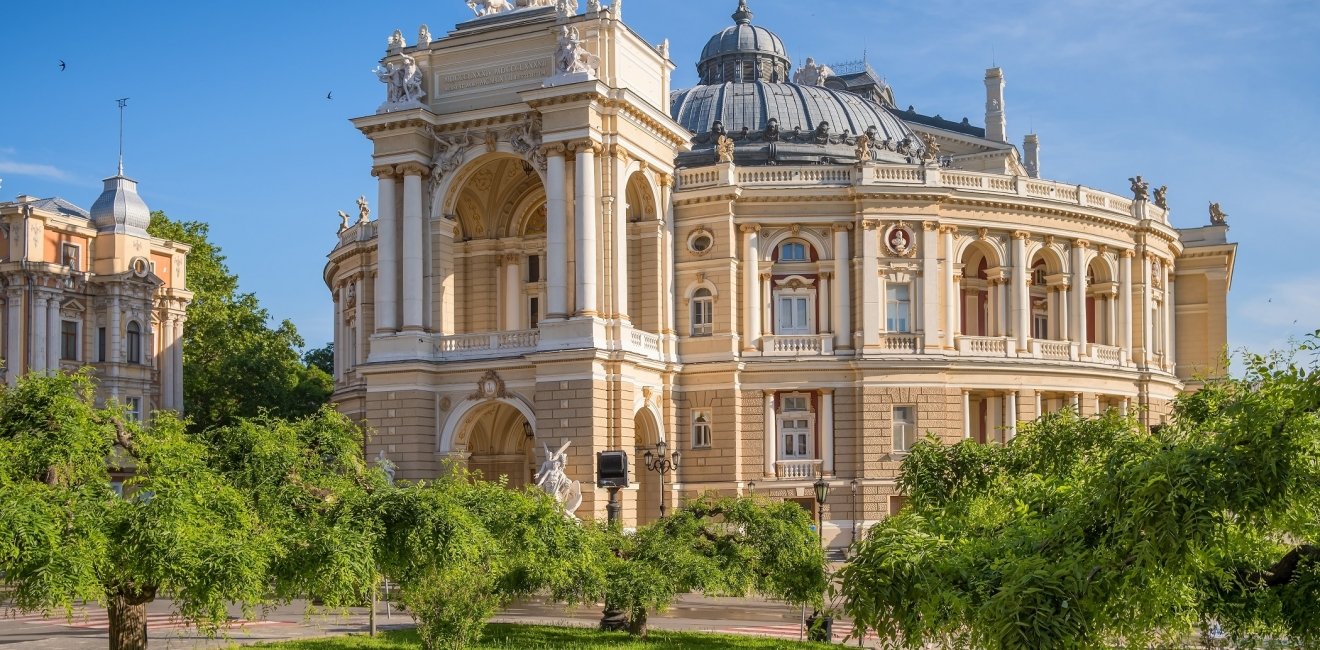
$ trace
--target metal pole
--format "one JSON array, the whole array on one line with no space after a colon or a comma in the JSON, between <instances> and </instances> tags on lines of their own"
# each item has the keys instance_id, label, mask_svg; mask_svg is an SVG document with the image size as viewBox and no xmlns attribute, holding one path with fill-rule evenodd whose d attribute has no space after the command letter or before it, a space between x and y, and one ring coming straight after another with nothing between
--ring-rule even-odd
<instances>
[{"instance_id":1,"label":"metal pole","mask_svg":"<svg viewBox=\"0 0 1320 650\"><path fill-rule=\"evenodd\" d=\"M659 502L660 518L664 519L666 515L664 476L665 472L662 466L658 472L660 479L660 487Z\"/></svg>"},{"instance_id":2,"label":"metal pole","mask_svg":"<svg viewBox=\"0 0 1320 650\"><path fill-rule=\"evenodd\" d=\"M620 631L628 629L628 619L624 611L619 608L616 603L611 600L607 589L604 608L599 626L602 631ZM608 487L607 518L608 525L611 530L617 531L621 525L621 504L619 496L619 487Z\"/></svg>"},{"instance_id":3,"label":"metal pole","mask_svg":"<svg viewBox=\"0 0 1320 650\"><path fill-rule=\"evenodd\" d=\"M369 637L375 637L377 633L376 613L377 605L377 589L376 576L373 574L373 581L371 587L370 607L369 618Z\"/></svg>"}]
</instances>

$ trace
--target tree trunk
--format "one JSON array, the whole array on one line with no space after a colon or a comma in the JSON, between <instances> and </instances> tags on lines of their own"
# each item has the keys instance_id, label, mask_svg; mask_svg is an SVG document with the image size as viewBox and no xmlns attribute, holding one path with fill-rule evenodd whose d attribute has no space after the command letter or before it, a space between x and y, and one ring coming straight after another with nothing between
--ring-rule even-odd
<instances>
[{"instance_id":1,"label":"tree trunk","mask_svg":"<svg viewBox=\"0 0 1320 650\"><path fill-rule=\"evenodd\" d=\"M146 605L152 599L136 594L112 593L107 608L109 623L109 650L147 650L148 646Z\"/></svg>"},{"instance_id":2,"label":"tree trunk","mask_svg":"<svg viewBox=\"0 0 1320 650\"><path fill-rule=\"evenodd\" d=\"M647 610L644 608L637 608L632 611L632 616L629 622L629 633L634 636L641 637L645 637L647 633Z\"/></svg>"}]
</instances>

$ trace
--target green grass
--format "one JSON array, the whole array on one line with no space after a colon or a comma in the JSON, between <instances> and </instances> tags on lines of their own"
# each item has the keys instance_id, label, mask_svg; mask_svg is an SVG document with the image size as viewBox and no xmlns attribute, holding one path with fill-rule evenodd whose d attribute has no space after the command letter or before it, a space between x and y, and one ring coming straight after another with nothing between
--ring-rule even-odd
<instances>
[{"instance_id":1,"label":"green grass","mask_svg":"<svg viewBox=\"0 0 1320 650\"><path fill-rule=\"evenodd\" d=\"M594 629L500 624L491 624L486 627L482 642L474 646L471 650L607 650L773 650L791 648L827 648L831 646L778 639L652 630L645 640L633 639L625 633L605 633ZM284 650L416 650L422 647L414 629L385 633L374 639L361 635L344 636L284 642L254 647Z\"/></svg>"}]
</instances>

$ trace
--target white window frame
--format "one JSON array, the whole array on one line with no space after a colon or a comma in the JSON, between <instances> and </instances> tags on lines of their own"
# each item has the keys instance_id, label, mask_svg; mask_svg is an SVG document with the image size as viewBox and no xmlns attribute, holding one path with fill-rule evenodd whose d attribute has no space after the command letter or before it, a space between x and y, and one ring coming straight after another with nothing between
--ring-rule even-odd
<instances>
[{"instance_id":1,"label":"white window frame","mask_svg":"<svg viewBox=\"0 0 1320 650\"><path fill-rule=\"evenodd\" d=\"M810 246L804 241L795 239L782 242L779 246L779 252L778 261L782 263L804 263L810 261ZM786 254L790 247L800 247L801 251L801 256L788 257Z\"/></svg>"},{"instance_id":2,"label":"white window frame","mask_svg":"<svg viewBox=\"0 0 1320 650\"><path fill-rule=\"evenodd\" d=\"M63 319L60 320L61 326L59 334L60 340L60 360L76 362L80 360L80 356L79 352L81 345L82 323L77 320ZM66 356L65 343L65 335L64 328L66 324L73 324L73 343L71 356Z\"/></svg>"},{"instance_id":3,"label":"white window frame","mask_svg":"<svg viewBox=\"0 0 1320 650\"><path fill-rule=\"evenodd\" d=\"M75 272L81 272L81 245L66 242L61 242L61 257L60 264ZM72 264L67 263L72 259Z\"/></svg>"},{"instance_id":4,"label":"white window frame","mask_svg":"<svg viewBox=\"0 0 1320 650\"><path fill-rule=\"evenodd\" d=\"M713 335L713 319L714 313L713 309L714 297L712 292L708 289L703 287L696 290L690 302L690 335L694 337L703 337Z\"/></svg>"},{"instance_id":5,"label":"white window frame","mask_svg":"<svg viewBox=\"0 0 1320 650\"><path fill-rule=\"evenodd\" d=\"M805 336L817 333L816 312L816 288L812 286L784 287L780 286L773 291L773 326L775 335ZM789 311L790 315L796 314L796 308L800 301L805 304L805 323L798 324L795 317L791 328L785 328L783 320L785 313L783 300L792 300L792 307Z\"/></svg>"},{"instance_id":6,"label":"white window frame","mask_svg":"<svg viewBox=\"0 0 1320 650\"><path fill-rule=\"evenodd\" d=\"M142 397L125 397L125 405L132 420L138 422L142 422L143 417L142 414Z\"/></svg>"},{"instance_id":7,"label":"white window frame","mask_svg":"<svg viewBox=\"0 0 1320 650\"><path fill-rule=\"evenodd\" d=\"M815 458L815 414L811 409L811 397L804 393L783 394L780 398L780 408L777 414L778 460L811 460Z\"/></svg>"},{"instance_id":8,"label":"white window frame","mask_svg":"<svg viewBox=\"0 0 1320 650\"><path fill-rule=\"evenodd\" d=\"M885 298L886 304L886 332L909 333L913 331L912 313L913 291L912 282L888 282L886 286ZM907 291L906 300L899 300L896 296L897 290L904 287ZM897 316L900 305L905 305L905 319L899 320Z\"/></svg>"},{"instance_id":9,"label":"white window frame","mask_svg":"<svg viewBox=\"0 0 1320 650\"><path fill-rule=\"evenodd\" d=\"M694 410L692 414L691 437L691 445L693 449L707 449L712 447L711 416L709 410Z\"/></svg>"},{"instance_id":10,"label":"white window frame","mask_svg":"<svg viewBox=\"0 0 1320 650\"><path fill-rule=\"evenodd\" d=\"M917 410L915 405L895 405L892 409L891 415L892 421L892 446L895 453L908 453L916 442L917 420L916 422Z\"/></svg>"}]
</instances>

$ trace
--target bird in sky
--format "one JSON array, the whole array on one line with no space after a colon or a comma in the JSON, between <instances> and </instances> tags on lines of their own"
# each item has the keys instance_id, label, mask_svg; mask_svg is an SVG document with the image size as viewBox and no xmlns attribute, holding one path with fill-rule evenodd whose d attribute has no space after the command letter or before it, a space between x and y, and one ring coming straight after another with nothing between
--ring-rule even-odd
<instances>
[{"instance_id":1,"label":"bird in sky","mask_svg":"<svg viewBox=\"0 0 1320 650\"><path fill-rule=\"evenodd\" d=\"M333 99L332 95L332 91L327 93L326 98L327 100L331 100Z\"/></svg>"},{"instance_id":2,"label":"bird in sky","mask_svg":"<svg viewBox=\"0 0 1320 650\"><path fill-rule=\"evenodd\" d=\"M59 67L61 71L65 70L67 66L64 60L60 60L59 63Z\"/></svg>"}]
</instances>

